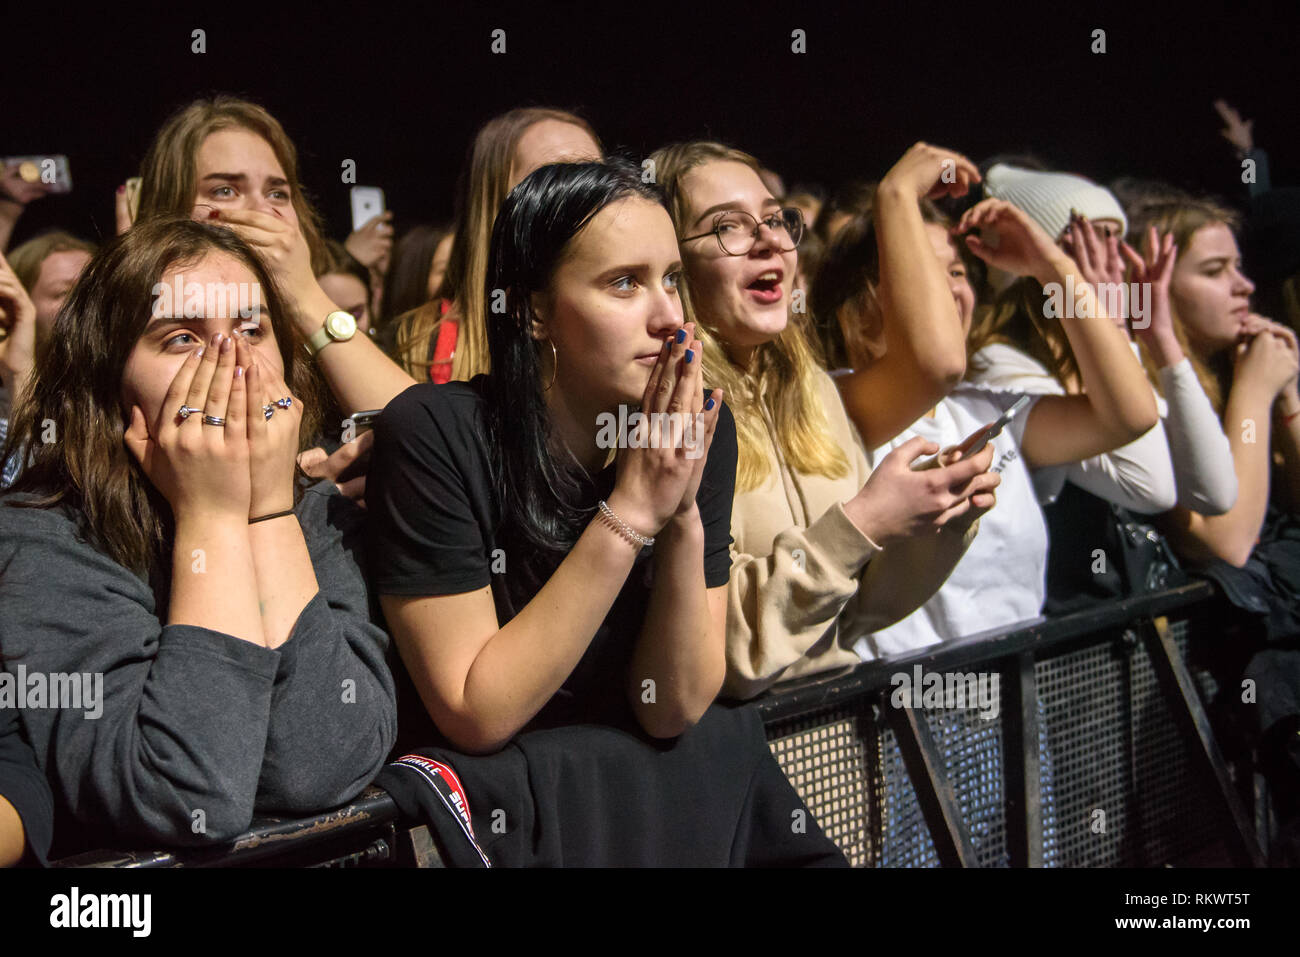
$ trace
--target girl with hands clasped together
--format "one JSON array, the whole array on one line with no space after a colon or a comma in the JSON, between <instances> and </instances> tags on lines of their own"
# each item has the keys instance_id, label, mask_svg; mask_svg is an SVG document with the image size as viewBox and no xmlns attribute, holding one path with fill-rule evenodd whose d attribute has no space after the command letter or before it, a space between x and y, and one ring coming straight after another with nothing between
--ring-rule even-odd
<instances>
[{"instance_id":1,"label":"girl with hands clasped together","mask_svg":"<svg viewBox=\"0 0 1300 957\"><path fill-rule=\"evenodd\" d=\"M998 477L989 473L990 449L959 462L950 454L935 468L913 471L912 462L941 448L919 436L872 469L845 407L858 410L870 441L881 445L927 409L963 374L964 345L954 319L947 286L912 267L918 256L933 256L916 207L918 195L965 190L976 173L966 158L921 143L912 148L880 186L879 202L888 224L888 281L880 289L889 313L887 361L846 383L843 403L832 379L818 366L801 329L790 323L793 284L803 223L798 209L784 207L763 185L755 158L716 143L700 142L670 146L653 154L657 177L669 196L692 299L711 357L705 380L724 389L736 416L739 445L737 493L730 524L734 544L727 598L727 694L750 698L782 679L857 664L853 640L906 616L935 592L967 546L976 518L993 504Z\"/></svg>"},{"instance_id":2,"label":"girl with hands clasped together","mask_svg":"<svg viewBox=\"0 0 1300 957\"><path fill-rule=\"evenodd\" d=\"M25 710L21 719L56 793L57 806L80 825L65 831L91 843L127 840L189 844L230 839L247 828L254 812L311 813L349 800L373 778L395 737L395 693L385 658L388 637L369 621L369 599L355 550L357 514L326 482L301 490L295 483L295 457L316 417L313 378L294 350L284 301L259 256L232 233L184 220L158 219L138 224L95 256L59 315L46 362L14 420L13 447L29 449L33 457L0 508L0 597L7 612L0 623L0 654L6 668L103 675L96 711Z\"/></svg>"},{"instance_id":3,"label":"girl with hands clasped together","mask_svg":"<svg viewBox=\"0 0 1300 957\"><path fill-rule=\"evenodd\" d=\"M478 836L494 863L755 863L761 860L843 859L820 832L786 837L790 812L803 806L770 756L756 714L710 707L723 681L729 533L735 462L735 429L721 390L704 391L709 355L684 309L679 252L662 198L629 163L547 164L524 178L507 196L492 231L487 288L505 293L506 313L484 315L492 372L465 382L417 385L394 400L378 421L368 492L375 582L406 669L432 723L422 743L445 740L437 759L453 765L473 806L502 807L515 827ZM680 801L702 787L716 796L708 801ZM412 738L422 726L403 723Z\"/></svg>"},{"instance_id":4,"label":"girl with hands clasped together","mask_svg":"<svg viewBox=\"0 0 1300 957\"><path fill-rule=\"evenodd\" d=\"M1039 396L983 447L1000 479L999 505L982 520L980 532L941 588L913 615L858 640L857 651L866 658L897 654L937 642L1010 625L1039 615L1045 595L1046 526L1030 480L1031 470L1091 455L1123 443L1150 427L1155 418L1154 403L1139 366L1114 324L1102 314L1099 319L1062 320L1080 361L1088 396ZM1075 266L1027 216L1008 203L991 198L972 207L954 228L928 203L916 208L930 247L927 256L914 260L916 283L942 283L947 291L948 306L941 312L962 340L970 329L975 299L957 234L968 233L965 246L990 265L1013 274L1029 274L1045 284L1069 273ZM857 327L888 328L889 317L879 318L877 283L883 281L887 233L884 224L867 222L850 224L832 246L818 276L814 306L824 318L839 322L854 366L871 369L881 352L861 345L872 340ZM1023 394L961 383L891 443L895 455L919 437L953 448L1015 406Z\"/></svg>"}]
</instances>

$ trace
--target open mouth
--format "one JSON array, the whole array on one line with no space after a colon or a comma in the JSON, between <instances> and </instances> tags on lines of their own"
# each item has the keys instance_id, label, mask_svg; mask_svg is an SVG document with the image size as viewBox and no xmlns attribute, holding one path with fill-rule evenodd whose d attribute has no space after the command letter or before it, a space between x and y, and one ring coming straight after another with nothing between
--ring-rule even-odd
<instances>
[{"instance_id":1,"label":"open mouth","mask_svg":"<svg viewBox=\"0 0 1300 957\"><path fill-rule=\"evenodd\" d=\"M744 288L760 303L769 304L779 301L783 295L783 291L781 287L782 273L778 270L768 270L757 277Z\"/></svg>"}]
</instances>

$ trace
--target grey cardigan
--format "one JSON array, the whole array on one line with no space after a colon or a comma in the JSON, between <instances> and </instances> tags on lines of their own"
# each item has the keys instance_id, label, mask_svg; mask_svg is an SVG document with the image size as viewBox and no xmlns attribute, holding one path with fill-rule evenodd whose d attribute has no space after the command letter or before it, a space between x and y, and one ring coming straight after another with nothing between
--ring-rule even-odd
<instances>
[{"instance_id":1,"label":"grey cardigan","mask_svg":"<svg viewBox=\"0 0 1300 957\"><path fill-rule=\"evenodd\" d=\"M390 638L370 620L370 599L360 563L363 514L325 481L307 488L297 509L319 586L284 644L274 651L201 626L163 625L150 584L80 538L71 516L62 510L9 507L0 499L0 667L14 675L67 673L102 674L102 715L87 718L87 708L50 707L64 702L20 703L22 724L61 806L84 831L78 844L114 839L192 845L232 839L247 829L254 813L309 813L348 801L370 782L385 761L396 734L395 690L387 659ZM70 835L55 833L62 846Z\"/></svg>"}]
</instances>

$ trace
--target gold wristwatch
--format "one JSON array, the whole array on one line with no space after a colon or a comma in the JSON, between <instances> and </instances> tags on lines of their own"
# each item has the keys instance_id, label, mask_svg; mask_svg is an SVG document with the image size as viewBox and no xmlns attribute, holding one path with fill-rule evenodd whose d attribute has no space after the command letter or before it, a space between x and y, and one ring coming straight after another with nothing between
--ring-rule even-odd
<instances>
[{"instance_id":1,"label":"gold wristwatch","mask_svg":"<svg viewBox=\"0 0 1300 957\"><path fill-rule=\"evenodd\" d=\"M314 356L332 342L344 342L350 340L356 332L357 327L356 318L344 310L336 310L327 315L321 328L305 341L304 345L309 355Z\"/></svg>"}]
</instances>

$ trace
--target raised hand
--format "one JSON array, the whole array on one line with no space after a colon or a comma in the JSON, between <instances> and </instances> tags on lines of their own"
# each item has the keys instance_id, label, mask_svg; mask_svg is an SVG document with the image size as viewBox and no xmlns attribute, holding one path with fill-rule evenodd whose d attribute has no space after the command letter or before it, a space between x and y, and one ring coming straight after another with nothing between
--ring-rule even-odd
<instances>
[{"instance_id":1,"label":"raised hand","mask_svg":"<svg viewBox=\"0 0 1300 957\"><path fill-rule=\"evenodd\" d=\"M246 433L248 443L251 491L248 515L249 519L292 509L294 505L294 479L303 408L300 400L292 395L282 378L260 358L254 358L252 348L240 339L239 346L239 362L247 368L247 388L250 404Z\"/></svg>"},{"instance_id":2,"label":"raised hand","mask_svg":"<svg viewBox=\"0 0 1300 957\"><path fill-rule=\"evenodd\" d=\"M936 444L920 437L914 437L891 451L872 472L867 482L855 497L844 505L844 512L862 532L880 546L918 535L933 533L951 523L963 530L979 515L991 508L996 500L994 491L1000 483L1000 475L989 472L994 450L991 443L966 460L955 450L946 450L928 468L914 469L912 464L919 458L940 451ZM977 510L975 516L967 515L973 509Z\"/></svg>"},{"instance_id":3,"label":"raised hand","mask_svg":"<svg viewBox=\"0 0 1300 957\"><path fill-rule=\"evenodd\" d=\"M962 154L919 141L911 147L886 174L879 184L880 190L896 188L918 198L937 199L947 195L958 197L967 195L971 183L981 181L977 166Z\"/></svg>"},{"instance_id":4,"label":"raised hand","mask_svg":"<svg viewBox=\"0 0 1300 957\"><path fill-rule=\"evenodd\" d=\"M117 188L114 201L115 229L117 235L123 235L132 227L133 221L128 194L128 186L124 183Z\"/></svg>"},{"instance_id":5,"label":"raised hand","mask_svg":"<svg viewBox=\"0 0 1300 957\"><path fill-rule=\"evenodd\" d=\"M20 175L21 164L11 164L6 166L0 178L0 200L6 200L23 206L48 194L52 186L41 181L29 182Z\"/></svg>"},{"instance_id":6,"label":"raised hand","mask_svg":"<svg viewBox=\"0 0 1300 957\"><path fill-rule=\"evenodd\" d=\"M393 244L392 211L386 210L379 215L372 218L359 229L350 234L343 245L363 265L382 274L386 272Z\"/></svg>"},{"instance_id":7,"label":"raised hand","mask_svg":"<svg viewBox=\"0 0 1300 957\"><path fill-rule=\"evenodd\" d=\"M35 308L30 298L4 257L0 254L0 377L11 391L11 400L25 383L33 368L35 348Z\"/></svg>"},{"instance_id":8,"label":"raised hand","mask_svg":"<svg viewBox=\"0 0 1300 957\"><path fill-rule=\"evenodd\" d=\"M1125 265L1120 250L1121 237L1109 229L1102 230L1083 216L1072 212L1071 221L1062 239L1062 244L1078 266L1083 280L1094 287L1094 293L1104 302L1106 298L1101 286L1108 285L1121 287L1125 279ZM1118 314L1111 317L1119 328L1127 332L1123 310L1118 310Z\"/></svg>"},{"instance_id":9,"label":"raised hand","mask_svg":"<svg viewBox=\"0 0 1300 957\"><path fill-rule=\"evenodd\" d=\"M1214 101L1214 106L1224 123L1224 128L1220 131L1222 136L1227 140L1243 155L1250 152L1253 148L1253 120L1243 120L1237 110L1221 98Z\"/></svg>"},{"instance_id":10,"label":"raised hand","mask_svg":"<svg viewBox=\"0 0 1300 957\"><path fill-rule=\"evenodd\" d=\"M316 292L322 294L311 267L311 254L301 230L278 214L249 209L218 209L212 206L202 205L195 207L193 218L230 228L255 250L266 264L285 293L295 305L305 301ZM308 317L308 324L314 328L322 317Z\"/></svg>"},{"instance_id":11,"label":"raised hand","mask_svg":"<svg viewBox=\"0 0 1300 957\"><path fill-rule=\"evenodd\" d=\"M1032 276L1044 285L1055 277L1077 268L1069 258L1026 213L1005 200L991 198L984 200L967 210L953 230L957 234L966 234L979 229L982 235L965 235L965 241L972 252L988 264L1018 276Z\"/></svg>"},{"instance_id":12,"label":"raised hand","mask_svg":"<svg viewBox=\"0 0 1300 957\"><path fill-rule=\"evenodd\" d=\"M137 404L132 406L124 442L152 483L168 501L178 522L184 517L237 519L240 525L247 523L250 499L249 444L246 437L247 393L245 375L237 374L235 341L217 332L205 348L190 352L172 382L161 407L151 423ZM205 415L224 420L224 426L204 423ZM180 415L182 405L195 411Z\"/></svg>"},{"instance_id":13,"label":"raised hand","mask_svg":"<svg viewBox=\"0 0 1300 957\"><path fill-rule=\"evenodd\" d=\"M1155 226L1151 226L1145 239L1145 255L1140 255L1125 241L1121 246L1122 253L1132 268L1132 282L1150 284L1150 313L1145 322L1134 324L1134 329L1155 358L1158 366L1163 368L1177 364L1185 357L1174 332L1169 290L1173 269L1177 259L1178 249L1171 232L1159 237Z\"/></svg>"},{"instance_id":14,"label":"raised hand","mask_svg":"<svg viewBox=\"0 0 1300 957\"><path fill-rule=\"evenodd\" d=\"M644 416L635 436L628 436L628 447L619 450L617 480L609 501L610 507L636 530L652 537L674 517L694 514L696 495L721 406L722 390L714 390L707 403L702 399L701 343L694 339L695 323L688 323L665 345L647 383L640 410Z\"/></svg>"}]
</instances>

